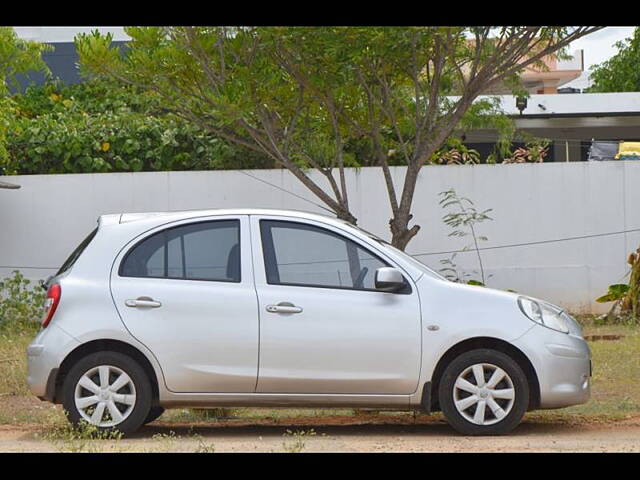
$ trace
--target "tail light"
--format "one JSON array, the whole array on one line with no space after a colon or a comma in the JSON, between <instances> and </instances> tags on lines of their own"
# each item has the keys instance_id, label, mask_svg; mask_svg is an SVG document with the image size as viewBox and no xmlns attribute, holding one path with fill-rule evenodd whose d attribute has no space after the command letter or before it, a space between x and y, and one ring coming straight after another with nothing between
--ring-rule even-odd
<instances>
[{"instance_id":1,"label":"tail light","mask_svg":"<svg viewBox=\"0 0 640 480\"><path fill-rule=\"evenodd\" d=\"M54 284L49 287L47 293L46 300L44 306L44 312L42 320L42 328L46 328L50 322L55 312L60 301L61 295L61 288L59 284Z\"/></svg>"}]
</instances>

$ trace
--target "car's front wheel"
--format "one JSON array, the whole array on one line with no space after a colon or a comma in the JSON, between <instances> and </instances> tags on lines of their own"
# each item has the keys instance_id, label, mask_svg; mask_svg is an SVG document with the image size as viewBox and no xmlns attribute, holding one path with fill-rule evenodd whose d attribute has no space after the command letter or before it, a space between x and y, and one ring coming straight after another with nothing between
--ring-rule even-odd
<instances>
[{"instance_id":1,"label":"car's front wheel","mask_svg":"<svg viewBox=\"0 0 640 480\"><path fill-rule=\"evenodd\" d=\"M157 406L152 406L144 422L145 425L154 421L157 419L163 414L165 410L163 407Z\"/></svg>"},{"instance_id":2,"label":"car's front wheel","mask_svg":"<svg viewBox=\"0 0 640 480\"><path fill-rule=\"evenodd\" d=\"M489 349L477 349L462 354L453 360L444 371L439 388L439 402L447 421L459 432L466 435L497 435L509 432L519 424L528 407L529 395L528 380L517 362L503 352Z\"/></svg>"},{"instance_id":3,"label":"car's front wheel","mask_svg":"<svg viewBox=\"0 0 640 480\"><path fill-rule=\"evenodd\" d=\"M129 357L118 352L95 352L85 357L75 364L66 376L63 385L63 406L70 422L77 426L83 421L96 426L102 430L117 430L123 433L131 433L143 425L150 411L152 399L152 390L148 377L138 363Z\"/></svg>"}]
</instances>

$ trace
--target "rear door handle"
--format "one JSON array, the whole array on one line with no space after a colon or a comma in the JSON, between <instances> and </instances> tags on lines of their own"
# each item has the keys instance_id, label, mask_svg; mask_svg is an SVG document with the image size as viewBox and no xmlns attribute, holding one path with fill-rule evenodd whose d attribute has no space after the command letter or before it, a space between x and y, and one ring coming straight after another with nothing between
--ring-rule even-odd
<instances>
[{"instance_id":1,"label":"rear door handle","mask_svg":"<svg viewBox=\"0 0 640 480\"><path fill-rule=\"evenodd\" d=\"M125 300L125 304L127 307L148 308L157 308L162 306L161 302L154 300L149 297L139 297L136 299L129 299Z\"/></svg>"},{"instance_id":2,"label":"rear door handle","mask_svg":"<svg viewBox=\"0 0 640 480\"><path fill-rule=\"evenodd\" d=\"M289 302L281 302L275 305L267 305L266 310L271 313L302 313L303 309Z\"/></svg>"}]
</instances>

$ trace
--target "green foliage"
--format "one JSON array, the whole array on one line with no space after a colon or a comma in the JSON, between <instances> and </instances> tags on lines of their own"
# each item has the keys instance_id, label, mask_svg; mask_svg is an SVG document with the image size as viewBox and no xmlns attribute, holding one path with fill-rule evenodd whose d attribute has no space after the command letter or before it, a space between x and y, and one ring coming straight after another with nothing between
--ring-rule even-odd
<instances>
[{"instance_id":1,"label":"green foliage","mask_svg":"<svg viewBox=\"0 0 640 480\"><path fill-rule=\"evenodd\" d=\"M617 54L605 61L591 67L590 77L593 83L588 92L629 92L640 91L640 70L637 65L640 65L640 27L636 27L634 31L633 36L622 41L616 42L615 46L618 50Z\"/></svg>"},{"instance_id":2,"label":"green foliage","mask_svg":"<svg viewBox=\"0 0 640 480\"><path fill-rule=\"evenodd\" d=\"M58 80L51 80L42 85L29 85L23 94L13 96L21 115L31 118L50 113L69 113L69 111L78 111L91 114L114 112L131 112L155 115L162 113L161 105L156 95L151 92L143 92L132 86L111 80L89 81L68 85ZM75 104L76 108L70 108Z\"/></svg>"},{"instance_id":3,"label":"green foliage","mask_svg":"<svg viewBox=\"0 0 640 480\"><path fill-rule=\"evenodd\" d=\"M53 422L43 433L37 434L38 437L53 444L60 451L78 453L82 452L89 453L97 453L102 451L102 442L111 441L117 443L123 438L123 434L116 429L102 429L82 419L77 426L72 425L66 418L61 421Z\"/></svg>"},{"instance_id":4,"label":"green foliage","mask_svg":"<svg viewBox=\"0 0 640 480\"><path fill-rule=\"evenodd\" d=\"M15 113L15 106L8 95L10 86L18 87L16 75L36 71L50 72L42 59L42 53L53 48L47 45L31 41L22 40L18 38L12 27L0 27L0 170L7 161L9 156L6 147L7 132L11 129L11 119Z\"/></svg>"},{"instance_id":5,"label":"green foliage","mask_svg":"<svg viewBox=\"0 0 640 480\"><path fill-rule=\"evenodd\" d=\"M551 143L550 140L542 138L533 138L526 142L525 147L520 147L503 159L503 163L543 163L548 153L548 148Z\"/></svg>"},{"instance_id":6,"label":"green foliage","mask_svg":"<svg viewBox=\"0 0 640 480\"><path fill-rule=\"evenodd\" d=\"M450 137L445 143L442 148L433 154L431 161L432 163L449 165L454 164L476 164L480 162L480 156L477 150L467 148L462 142L462 141L454 137Z\"/></svg>"},{"instance_id":7,"label":"green foliage","mask_svg":"<svg viewBox=\"0 0 640 480\"><path fill-rule=\"evenodd\" d=\"M77 173L245 168L264 168L272 165L266 157L228 143L185 120L165 112L153 92L143 92L136 88L113 81L93 80L74 85L64 85L52 81L42 86L29 86L24 94L14 95L15 114L12 119L8 137L9 159L0 173L10 174Z\"/></svg>"},{"instance_id":8,"label":"green foliage","mask_svg":"<svg viewBox=\"0 0 640 480\"><path fill-rule=\"evenodd\" d=\"M112 36L95 33L79 35L76 40L82 74L123 80L159 95L165 108L233 143L262 153L291 172L338 217L354 224L357 220L350 210L344 172L345 166L377 165L383 169L393 216L390 222L393 244L402 250L419 229L418 225L409 226L412 202L419 171L460 125L478 124L472 117L491 112L491 101L474 102L493 87L505 83L519 91L518 75L525 67L539 65L541 59L564 49L571 41L598 29L594 27L436 27L132 27L124 29L132 40L124 50L111 45ZM395 191L388 168L391 163L408 165L402 191ZM306 174L311 167L325 176L320 183ZM507 131L513 127L497 121Z\"/></svg>"},{"instance_id":9,"label":"green foliage","mask_svg":"<svg viewBox=\"0 0 640 480\"><path fill-rule=\"evenodd\" d=\"M46 294L43 289L38 286L33 286L31 281L25 278L18 270L13 272L13 276L0 280L0 331L33 331L37 330L43 311L43 307Z\"/></svg>"},{"instance_id":10,"label":"green foliage","mask_svg":"<svg viewBox=\"0 0 640 480\"><path fill-rule=\"evenodd\" d=\"M42 59L42 53L52 49L51 46L33 41L23 40L18 37L12 27L0 27L0 94L5 95L9 86L18 87L16 75L23 74L33 71L42 71L49 74L46 64Z\"/></svg>"},{"instance_id":11,"label":"green foliage","mask_svg":"<svg viewBox=\"0 0 640 480\"><path fill-rule=\"evenodd\" d=\"M494 129L497 133L497 139L494 151L486 160L487 163L499 163L499 160L508 156L511 152L512 141L516 132L515 124L512 118L502 112L499 97L490 97L478 100L471 105L462 118L457 129L463 133L481 129ZM514 91L518 91L519 84L514 84Z\"/></svg>"},{"instance_id":12,"label":"green foliage","mask_svg":"<svg viewBox=\"0 0 640 480\"><path fill-rule=\"evenodd\" d=\"M606 294L596 299L596 302L601 303L606 303L623 299L626 295L630 289L630 286L626 284L614 284L609 286L608 291Z\"/></svg>"}]
</instances>

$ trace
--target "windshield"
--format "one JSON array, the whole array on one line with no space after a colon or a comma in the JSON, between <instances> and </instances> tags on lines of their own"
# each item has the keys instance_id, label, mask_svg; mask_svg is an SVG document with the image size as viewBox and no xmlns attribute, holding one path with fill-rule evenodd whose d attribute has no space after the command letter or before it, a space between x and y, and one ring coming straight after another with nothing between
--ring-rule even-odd
<instances>
[{"instance_id":1,"label":"windshield","mask_svg":"<svg viewBox=\"0 0 640 480\"><path fill-rule=\"evenodd\" d=\"M365 230L357 226L349 225L357 229L375 241L383 245L387 248L391 250L406 261L427 274L433 277L438 279L447 281L447 279L441 275L434 271L418 260L405 252L395 247L388 242Z\"/></svg>"}]
</instances>

